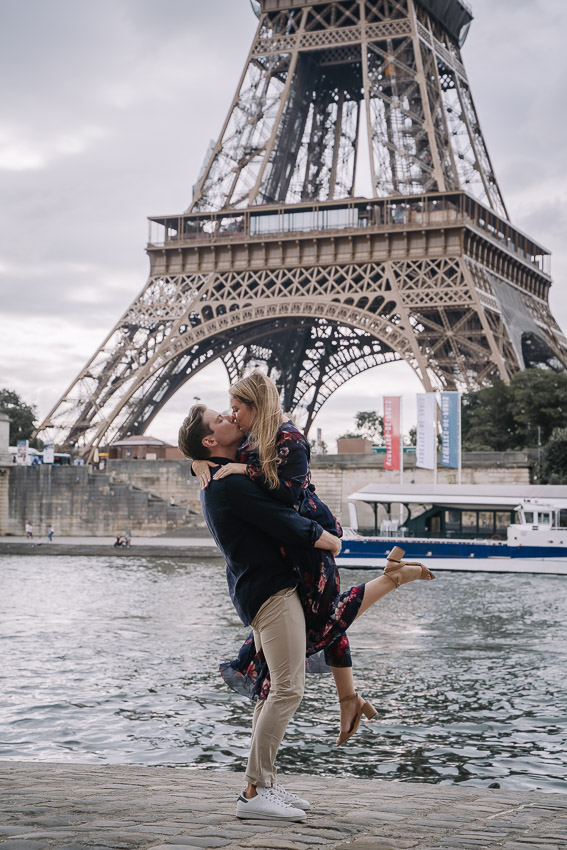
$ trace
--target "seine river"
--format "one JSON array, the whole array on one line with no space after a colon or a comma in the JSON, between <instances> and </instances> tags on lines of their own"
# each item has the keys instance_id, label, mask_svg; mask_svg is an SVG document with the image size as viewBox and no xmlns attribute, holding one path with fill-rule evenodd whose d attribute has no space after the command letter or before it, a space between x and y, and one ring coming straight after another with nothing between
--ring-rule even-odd
<instances>
[{"instance_id":1,"label":"seine river","mask_svg":"<svg viewBox=\"0 0 567 850\"><path fill-rule=\"evenodd\" d=\"M252 703L228 691L217 672L218 661L233 657L246 633L228 601L223 564L216 560L50 556L0 557L0 757L7 759L133 764L243 770L247 751ZM417 583L391 594L355 624L350 633L358 688L380 711L344 748L334 748L339 716L330 675L309 675L305 697L288 730L278 761L282 771L438 783L567 792L567 582L561 577L443 573L433 584ZM343 570L343 586L362 582L370 574Z\"/></svg>"}]
</instances>

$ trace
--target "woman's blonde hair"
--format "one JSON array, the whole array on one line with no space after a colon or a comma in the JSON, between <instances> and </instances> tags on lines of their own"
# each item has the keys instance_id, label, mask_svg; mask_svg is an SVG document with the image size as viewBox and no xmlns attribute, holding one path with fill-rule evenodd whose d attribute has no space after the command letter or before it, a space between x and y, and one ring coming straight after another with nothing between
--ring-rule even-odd
<instances>
[{"instance_id":1,"label":"woman's blonde hair","mask_svg":"<svg viewBox=\"0 0 567 850\"><path fill-rule=\"evenodd\" d=\"M246 405L253 406L256 410L256 415L251 427L250 438L251 448L258 448L262 472L269 487L274 490L279 484L277 472L278 459L277 446L277 433L281 423L282 415L278 390L274 382L258 369L248 376L237 382L229 388L230 395Z\"/></svg>"}]
</instances>

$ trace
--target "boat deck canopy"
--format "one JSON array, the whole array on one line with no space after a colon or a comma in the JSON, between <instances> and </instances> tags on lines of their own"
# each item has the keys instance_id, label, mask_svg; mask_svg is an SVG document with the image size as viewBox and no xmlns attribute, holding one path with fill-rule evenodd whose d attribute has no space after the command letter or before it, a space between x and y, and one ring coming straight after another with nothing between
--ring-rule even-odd
<instances>
[{"instance_id":1,"label":"boat deck canopy","mask_svg":"<svg viewBox=\"0 0 567 850\"><path fill-rule=\"evenodd\" d=\"M496 509L506 507L513 509L521 503L533 503L533 506L567 508L567 486L549 485L488 485L408 484L396 485L370 484L348 496L349 501L386 504L394 503L454 506L462 508L474 508L483 507Z\"/></svg>"}]
</instances>

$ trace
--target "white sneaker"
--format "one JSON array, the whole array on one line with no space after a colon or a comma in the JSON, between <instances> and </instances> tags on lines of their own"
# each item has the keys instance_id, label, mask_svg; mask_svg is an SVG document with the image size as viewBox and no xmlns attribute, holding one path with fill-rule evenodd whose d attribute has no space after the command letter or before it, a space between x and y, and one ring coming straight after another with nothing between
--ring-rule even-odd
<instances>
[{"instance_id":1,"label":"white sneaker","mask_svg":"<svg viewBox=\"0 0 567 850\"><path fill-rule=\"evenodd\" d=\"M288 791L280 784L275 784L271 789L272 792L282 800L294 807L307 811L311 809L311 804L306 800Z\"/></svg>"},{"instance_id":2,"label":"white sneaker","mask_svg":"<svg viewBox=\"0 0 567 850\"><path fill-rule=\"evenodd\" d=\"M269 788L263 788L257 787L257 796L248 799L242 792L238 797L236 809L236 817L243 818L283 821L302 821L306 819L305 811L300 808L296 808L285 802Z\"/></svg>"}]
</instances>

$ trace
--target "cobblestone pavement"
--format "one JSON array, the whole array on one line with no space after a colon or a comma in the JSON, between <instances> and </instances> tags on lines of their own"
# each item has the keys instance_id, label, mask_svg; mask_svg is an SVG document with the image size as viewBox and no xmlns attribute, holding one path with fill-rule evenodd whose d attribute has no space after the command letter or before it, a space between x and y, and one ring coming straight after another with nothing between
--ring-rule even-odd
<instances>
[{"instance_id":1,"label":"cobblestone pavement","mask_svg":"<svg viewBox=\"0 0 567 850\"><path fill-rule=\"evenodd\" d=\"M502 848L508 850L559 850L567 849L567 795L367 780L295 776L280 778L288 788L310 799L313 807L305 822L284 824L236 820L234 799L243 786L242 775L225 771L146 768L131 766L91 766L0 761L0 846L5 850L82 850L89 847L104 850L213 848L271 850L406 850Z\"/></svg>"}]
</instances>

